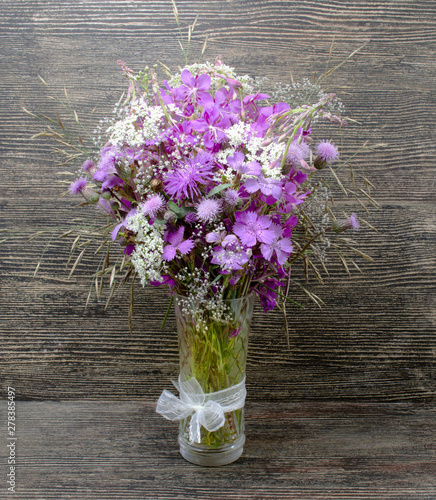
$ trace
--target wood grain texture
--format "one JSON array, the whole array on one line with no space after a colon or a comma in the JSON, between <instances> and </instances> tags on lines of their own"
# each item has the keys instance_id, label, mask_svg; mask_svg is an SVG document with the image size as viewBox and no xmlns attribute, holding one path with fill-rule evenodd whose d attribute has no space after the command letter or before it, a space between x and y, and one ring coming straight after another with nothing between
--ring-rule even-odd
<instances>
[{"instance_id":1,"label":"wood grain texture","mask_svg":"<svg viewBox=\"0 0 436 500\"><path fill-rule=\"evenodd\" d=\"M274 81L300 80L324 71L333 40L332 67L364 43L368 44L330 77L328 87L342 98L348 114L358 122L345 130L345 151L352 151L366 141L383 145L369 155L359 155L353 163L377 186L374 194L381 207L369 217L359 208L358 215L369 219L379 232L362 231L356 238L362 248L375 259L375 264L357 260L364 273L348 277L337 260L328 261L330 276L322 287L313 278L307 286L327 303L321 311L296 288L292 296L307 309L290 308L291 350L287 349L280 312L265 314L257 306L249 346L248 387L251 415L248 419L249 440L243 462L212 474L179 461L172 426L153 414L152 403L178 372L174 316L160 329L168 299L163 289L136 289L133 334L127 328L127 289L118 291L108 311L94 297L85 311L90 275L99 262L92 252L86 253L73 279L64 268L72 240L59 240L53 235L94 217L93 211L72 212L77 200L64 196L56 175L58 158L46 140L29 140L42 126L21 108L54 116L62 111L38 79L39 74L61 95L65 86L73 106L90 131L110 113L125 84L115 62L120 58L136 70L160 60L175 70L182 61L170 1L2 0L0 12L0 180L0 229L14 228L14 238L0 245L0 381L17 389L24 443L21 451L22 499L101 499L229 498L234 499L436 499L432 407L436 400L436 215L435 196L436 4L431 1L332 1L178 0L181 24L186 27L199 14L192 50L197 55L207 35L209 60L218 54L240 74L267 76ZM271 404L276 405L278 422L267 432ZM49 232L29 243L28 237L41 228ZM33 279L33 270L44 253L38 277ZM171 482L167 492L159 485L164 478ZM341 206L352 207L352 200L339 200ZM90 440L94 449L87 451L85 438ZM332 128L322 130L337 139Z\"/></svg>"},{"instance_id":2,"label":"wood grain texture","mask_svg":"<svg viewBox=\"0 0 436 500\"><path fill-rule=\"evenodd\" d=\"M286 403L275 409L268 403L248 399L246 409L246 424L247 438L243 455L237 462L221 468L202 468L188 463L179 455L177 443L177 424L163 420L157 413L153 403L76 401L64 402L18 402L17 407L17 488L14 497L18 500L147 500L191 499L210 500L224 497L233 500L325 500L329 499L358 500L397 500L434 499L436 494L436 444L434 430L435 412L411 403L344 403L326 402Z\"/></svg>"}]
</instances>

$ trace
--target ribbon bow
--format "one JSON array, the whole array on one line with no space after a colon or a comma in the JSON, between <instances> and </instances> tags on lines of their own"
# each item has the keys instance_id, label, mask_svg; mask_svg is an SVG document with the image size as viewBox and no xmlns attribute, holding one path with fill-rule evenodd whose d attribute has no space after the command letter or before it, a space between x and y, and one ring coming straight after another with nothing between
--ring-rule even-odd
<instances>
[{"instance_id":1,"label":"ribbon bow","mask_svg":"<svg viewBox=\"0 0 436 500\"><path fill-rule=\"evenodd\" d=\"M208 393L204 393L198 381L193 377L182 383L180 375L179 382L172 382L178 390L180 394L180 398L176 397L174 394L167 390L163 391L157 403L156 412L169 420L175 421L184 419L192 415L190 423L189 438L191 442L201 443L201 438L200 429L203 425L209 432L213 432L225 425L225 418L224 414L244 407L246 394L245 383L245 378L238 384L216 392Z\"/></svg>"}]
</instances>

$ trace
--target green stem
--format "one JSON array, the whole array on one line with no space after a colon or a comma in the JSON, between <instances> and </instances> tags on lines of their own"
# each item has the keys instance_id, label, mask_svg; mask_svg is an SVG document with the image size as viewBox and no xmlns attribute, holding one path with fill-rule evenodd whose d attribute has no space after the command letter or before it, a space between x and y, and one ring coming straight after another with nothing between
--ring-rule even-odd
<instances>
[{"instance_id":1,"label":"green stem","mask_svg":"<svg viewBox=\"0 0 436 500\"><path fill-rule=\"evenodd\" d=\"M171 296L169 304L164 318L160 328L163 329L165 325L167 319L173 302L173 296Z\"/></svg>"}]
</instances>

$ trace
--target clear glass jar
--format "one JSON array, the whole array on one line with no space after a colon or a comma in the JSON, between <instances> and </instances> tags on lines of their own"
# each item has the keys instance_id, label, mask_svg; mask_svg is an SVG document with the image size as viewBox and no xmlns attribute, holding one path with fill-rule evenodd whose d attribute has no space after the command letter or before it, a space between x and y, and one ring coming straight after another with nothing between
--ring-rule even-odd
<instances>
[{"instance_id":1,"label":"clear glass jar","mask_svg":"<svg viewBox=\"0 0 436 500\"><path fill-rule=\"evenodd\" d=\"M214 319L214 315L209 311L194 311L188 306L184 297L175 294L175 309L178 333L180 364L180 378L182 382L194 376L205 394L220 391L240 383L245 379L248 339L252 316L255 296L253 295L224 301L226 321ZM180 452L185 459L195 464L207 466L218 466L230 463L238 459L242 453L245 440L244 425L244 407L224 414L225 420L224 426L211 433L201 426L201 443L196 443L189 440L190 417L180 421L179 436Z\"/></svg>"}]
</instances>

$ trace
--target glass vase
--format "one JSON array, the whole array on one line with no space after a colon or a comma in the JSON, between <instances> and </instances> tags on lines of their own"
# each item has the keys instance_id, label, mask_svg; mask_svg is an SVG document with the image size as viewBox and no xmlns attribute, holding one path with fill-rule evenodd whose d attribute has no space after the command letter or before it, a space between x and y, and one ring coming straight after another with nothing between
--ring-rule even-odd
<instances>
[{"instance_id":1,"label":"glass vase","mask_svg":"<svg viewBox=\"0 0 436 500\"><path fill-rule=\"evenodd\" d=\"M234 387L242 387L245 395L245 379L248 339L254 304L254 295L223 301L225 314L220 316L210 311L193 311L192 305L188 305L184 297L175 295L175 311L177 324L180 362L180 383L195 377L206 397L212 393L216 393ZM193 442L190 438L190 431L192 415L180 420L179 433L180 454L189 462L204 466L220 466L233 462L241 456L245 440L244 425L244 407L224 413L224 424L218 430L210 431L200 425L200 442Z\"/></svg>"}]
</instances>

